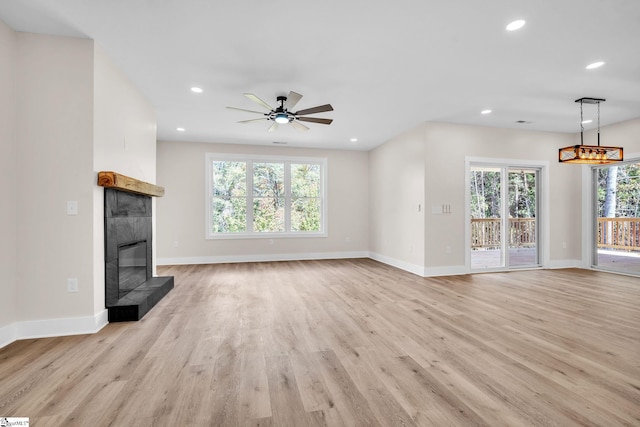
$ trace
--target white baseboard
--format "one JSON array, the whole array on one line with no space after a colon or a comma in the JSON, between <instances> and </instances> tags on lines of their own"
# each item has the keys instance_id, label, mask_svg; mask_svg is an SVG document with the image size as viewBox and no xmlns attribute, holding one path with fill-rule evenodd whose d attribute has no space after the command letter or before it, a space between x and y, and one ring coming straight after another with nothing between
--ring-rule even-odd
<instances>
[{"instance_id":1,"label":"white baseboard","mask_svg":"<svg viewBox=\"0 0 640 427\"><path fill-rule=\"evenodd\" d=\"M16 323L14 323L1 327L0 328L0 348L2 348L18 339Z\"/></svg>"},{"instance_id":2,"label":"white baseboard","mask_svg":"<svg viewBox=\"0 0 640 427\"><path fill-rule=\"evenodd\" d=\"M380 262L400 269L422 277L424 277L424 267L399 260L383 255L371 252L370 252L368 257L372 259Z\"/></svg>"},{"instance_id":3,"label":"white baseboard","mask_svg":"<svg viewBox=\"0 0 640 427\"><path fill-rule=\"evenodd\" d=\"M156 261L157 265L179 265L202 264L236 263L251 262L287 261L310 260L335 259L366 258L370 255L365 251L359 251L355 252L339 252L317 253L274 254L263 254L230 256L212 256L192 257L158 258Z\"/></svg>"},{"instance_id":4,"label":"white baseboard","mask_svg":"<svg viewBox=\"0 0 640 427\"><path fill-rule=\"evenodd\" d=\"M584 264L582 260L549 260L549 261L545 268L550 269L576 268L588 268L588 266Z\"/></svg>"},{"instance_id":5,"label":"white baseboard","mask_svg":"<svg viewBox=\"0 0 640 427\"><path fill-rule=\"evenodd\" d=\"M424 267L424 277L450 276L459 275L470 274L465 265L459 265L457 266L452 266L430 267Z\"/></svg>"},{"instance_id":6,"label":"white baseboard","mask_svg":"<svg viewBox=\"0 0 640 427\"><path fill-rule=\"evenodd\" d=\"M64 336L72 335L91 334L96 333L108 324L108 313L106 309L93 316L55 319L48 319L20 322L16 322L0 328L0 348L1 348L17 340Z\"/></svg>"}]
</instances>

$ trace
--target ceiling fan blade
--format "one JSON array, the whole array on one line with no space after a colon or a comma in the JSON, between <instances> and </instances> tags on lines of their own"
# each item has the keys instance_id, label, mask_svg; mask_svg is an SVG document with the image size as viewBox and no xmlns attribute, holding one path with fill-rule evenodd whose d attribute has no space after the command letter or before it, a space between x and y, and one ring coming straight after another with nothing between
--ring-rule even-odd
<instances>
[{"instance_id":1,"label":"ceiling fan blade","mask_svg":"<svg viewBox=\"0 0 640 427\"><path fill-rule=\"evenodd\" d=\"M295 121L290 122L291 125L296 129L300 131L306 131L310 129L306 126L294 120Z\"/></svg>"},{"instance_id":2,"label":"ceiling fan blade","mask_svg":"<svg viewBox=\"0 0 640 427\"><path fill-rule=\"evenodd\" d=\"M273 131L277 130L277 129L279 125L277 122L275 122L269 127L268 131L270 132L274 132Z\"/></svg>"},{"instance_id":3,"label":"ceiling fan blade","mask_svg":"<svg viewBox=\"0 0 640 427\"><path fill-rule=\"evenodd\" d=\"M305 115L317 113L322 112L333 111L333 107L329 104L324 105L302 110L298 111L293 114L297 115Z\"/></svg>"},{"instance_id":4,"label":"ceiling fan blade","mask_svg":"<svg viewBox=\"0 0 640 427\"><path fill-rule=\"evenodd\" d=\"M244 96L256 103L260 105L269 111L272 111L273 109L271 106L261 99L255 95L250 93L244 93Z\"/></svg>"},{"instance_id":5,"label":"ceiling fan blade","mask_svg":"<svg viewBox=\"0 0 640 427\"><path fill-rule=\"evenodd\" d=\"M262 117L264 118L252 119L240 121L237 122L239 123L247 123L259 121L266 120L268 120L268 117Z\"/></svg>"},{"instance_id":6,"label":"ceiling fan blade","mask_svg":"<svg viewBox=\"0 0 640 427\"><path fill-rule=\"evenodd\" d=\"M229 109L241 111L253 113L260 114L265 114L265 113L257 111L245 109L234 107L230 107L228 106L225 108Z\"/></svg>"},{"instance_id":7,"label":"ceiling fan blade","mask_svg":"<svg viewBox=\"0 0 640 427\"><path fill-rule=\"evenodd\" d=\"M287 101L284 104L285 109L289 110L293 109L302 97L302 95L292 91L290 91L287 97Z\"/></svg>"},{"instance_id":8,"label":"ceiling fan blade","mask_svg":"<svg viewBox=\"0 0 640 427\"><path fill-rule=\"evenodd\" d=\"M298 120L303 121L317 123L324 124L328 125L332 123L333 119L318 118L310 117L298 117Z\"/></svg>"}]
</instances>

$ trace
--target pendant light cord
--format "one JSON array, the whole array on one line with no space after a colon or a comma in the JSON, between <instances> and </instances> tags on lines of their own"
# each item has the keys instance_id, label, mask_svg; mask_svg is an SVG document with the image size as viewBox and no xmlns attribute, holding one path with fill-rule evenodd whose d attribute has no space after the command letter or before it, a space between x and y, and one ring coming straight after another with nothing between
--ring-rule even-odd
<instances>
[{"instance_id":1,"label":"pendant light cord","mask_svg":"<svg viewBox=\"0 0 640 427\"><path fill-rule=\"evenodd\" d=\"M583 136L584 130L584 126L583 121L584 123L583 116L583 102L584 101L580 100L580 125L581 141L581 145L584 145Z\"/></svg>"},{"instance_id":2,"label":"pendant light cord","mask_svg":"<svg viewBox=\"0 0 640 427\"><path fill-rule=\"evenodd\" d=\"M599 147L600 145L600 103L598 100L597 107L597 141Z\"/></svg>"}]
</instances>

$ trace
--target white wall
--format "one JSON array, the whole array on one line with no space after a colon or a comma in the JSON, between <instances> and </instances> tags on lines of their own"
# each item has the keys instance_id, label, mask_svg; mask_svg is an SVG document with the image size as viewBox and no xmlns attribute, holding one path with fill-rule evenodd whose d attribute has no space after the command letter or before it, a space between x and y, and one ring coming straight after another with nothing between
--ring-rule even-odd
<instances>
[{"instance_id":1,"label":"white wall","mask_svg":"<svg viewBox=\"0 0 640 427\"><path fill-rule=\"evenodd\" d=\"M425 252L424 214L425 210L425 160L426 156L423 127L418 127L399 136L392 141L375 149L370 152L369 178L370 198L369 219L370 223L369 232L370 243L369 248L372 258L397 266L417 274L422 274Z\"/></svg>"},{"instance_id":2,"label":"white wall","mask_svg":"<svg viewBox=\"0 0 640 427\"><path fill-rule=\"evenodd\" d=\"M601 128L600 135L601 145L606 146L622 146L624 149L624 154L625 160L629 160L633 157L637 156L640 152L640 118L630 120ZM595 129L585 133L584 140L584 145L597 145L597 138ZM579 141L579 134L576 134L576 141ZM606 108L606 104L604 104L603 110Z\"/></svg>"},{"instance_id":3,"label":"white wall","mask_svg":"<svg viewBox=\"0 0 640 427\"><path fill-rule=\"evenodd\" d=\"M16 87L20 89L17 99L18 179L18 274L19 278L17 318L20 322L93 316L93 287L92 192L93 124L93 42L89 40L17 33L17 70ZM71 217L66 214L66 201L79 201L79 214ZM79 293L67 293L67 278L78 278Z\"/></svg>"},{"instance_id":4,"label":"white wall","mask_svg":"<svg viewBox=\"0 0 640 427\"><path fill-rule=\"evenodd\" d=\"M165 187L165 196L157 200L157 247L159 264L219 262L244 260L249 261L277 259L361 256L366 256L368 248L368 153L357 151L321 150L241 145L196 143L190 142L159 142L157 152L157 184ZM317 238L231 239L205 239L205 156L207 152L323 157L328 158L328 238Z\"/></svg>"},{"instance_id":5,"label":"white wall","mask_svg":"<svg viewBox=\"0 0 640 427\"><path fill-rule=\"evenodd\" d=\"M156 129L154 111L144 98L91 40L14 32L0 21L0 166L2 173L0 191L4 207L0 211L0 257L4 279L0 287L0 347L16 339L95 332L107 323L104 304L104 240L103 191L97 184L97 171L110 170L155 183ZM78 278L79 292L67 292L67 278ZM67 201L78 201L78 215L67 215Z\"/></svg>"},{"instance_id":6,"label":"white wall","mask_svg":"<svg viewBox=\"0 0 640 427\"><path fill-rule=\"evenodd\" d=\"M94 176L91 182L93 190L93 253L94 313L104 309L105 299L104 280L105 276L104 259L104 189L96 185L98 171L114 171L143 181L156 183L156 126L155 111L146 99L121 72L99 46L94 47L94 82L93 91L94 97L93 168ZM155 198L152 198L153 208L155 212ZM156 251L154 239L154 257ZM155 229L155 215L153 223Z\"/></svg>"},{"instance_id":7,"label":"white wall","mask_svg":"<svg viewBox=\"0 0 640 427\"><path fill-rule=\"evenodd\" d=\"M606 146L621 146L624 150L624 157L625 161L632 161L640 163L640 118L635 119L604 127L601 130L601 145ZM583 216L582 223L587 224L583 229L583 267L589 267L591 264L592 248L591 244L593 237L587 228L593 219L590 205L592 202L591 190L590 167L583 166L584 171L583 176L582 190L583 198ZM584 145L597 145L597 139L596 130L585 132L584 139ZM575 143L579 145L580 137L577 133Z\"/></svg>"},{"instance_id":8,"label":"white wall","mask_svg":"<svg viewBox=\"0 0 640 427\"><path fill-rule=\"evenodd\" d=\"M425 123L375 149L370 154L371 217L370 248L375 258L419 274L450 274L466 272L465 259L466 246L465 235L465 162L466 156L499 159L536 160L549 162L549 178L552 185L549 189L550 238L548 243L550 266L575 265L581 257L581 169L572 165L560 165L557 161L558 148L574 143L575 136L571 134L510 130L439 123ZM445 204L451 205L451 215L432 214L431 209ZM416 205L422 201L422 214L417 213ZM423 225L414 224L422 217ZM414 247L422 241L422 248Z\"/></svg>"},{"instance_id":9,"label":"white wall","mask_svg":"<svg viewBox=\"0 0 640 427\"><path fill-rule=\"evenodd\" d=\"M1 202L0 217L0 267L4 278L0 283L0 347L4 346L6 340L11 340L11 335L8 331L9 325L13 323L17 314L17 258L16 254L17 244L17 147L15 124L15 86L16 36L13 30L0 21L0 154L0 198Z\"/></svg>"},{"instance_id":10,"label":"white wall","mask_svg":"<svg viewBox=\"0 0 640 427\"><path fill-rule=\"evenodd\" d=\"M465 156L500 159L505 159L548 162L549 168L549 227L548 257L551 262L547 267L564 264L573 265L581 258L581 194L579 190L581 183L580 167L558 163L558 148L574 144L573 134L513 130L437 123L425 124L425 141L429 155L427 161L426 176L427 206L450 203L452 213L445 215L431 215L429 209L426 218L426 267L463 267L465 263L466 242L465 237ZM445 251L447 246L451 248L450 254Z\"/></svg>"}]
</instances>

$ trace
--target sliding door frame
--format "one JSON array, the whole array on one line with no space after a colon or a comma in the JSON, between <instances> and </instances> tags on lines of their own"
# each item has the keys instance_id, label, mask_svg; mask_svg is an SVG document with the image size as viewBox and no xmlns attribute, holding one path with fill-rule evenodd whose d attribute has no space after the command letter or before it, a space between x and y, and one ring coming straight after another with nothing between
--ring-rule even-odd
<instances>
[{"instance_id":1,"label":"sliding door frame","mask_svg":"<svg viewBox=\"0 0 640 427\"><path fill-rule=\"evenodd\" d=\"M595 176L596 170L602 168L602 165L583 165L582 170L582 223L586 225L582 227L582 259L581 266L582 268L608 272L625 275L638 277L640 275L633 272L608 269L597 264L598 253L596 237L598 216L598 204L596 194L598 185ZM640 153L632 153L626 155L626 160L617 164L622 165L640 162Z\"/></svg>"},{"instance_id":2,"label":"sliding door frame","mask_svg":"<svg viewBox=\"0 0 640 427\"><path fill-rule=\"evenodd\" d=\"M542 268L547 268L549 264L549 244L550 238L549 215L549 162L545 160L531 160L477 157L465 156L465 264L467 272L471 273ZM539 265L510 267L507 261L505 266L497 268L491 268L480 270L471 268L471 198L469 189L471 184L471 176L470 171L472 166L484 166L506 168L525 168L538 169L539 173L537 186L538 198L537 214L538 238L537 247ZM508 181L503 183L503 187L508 186ZM505 189L501 189L504 194Z\"/></svg>"}]
</instances>

